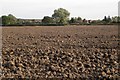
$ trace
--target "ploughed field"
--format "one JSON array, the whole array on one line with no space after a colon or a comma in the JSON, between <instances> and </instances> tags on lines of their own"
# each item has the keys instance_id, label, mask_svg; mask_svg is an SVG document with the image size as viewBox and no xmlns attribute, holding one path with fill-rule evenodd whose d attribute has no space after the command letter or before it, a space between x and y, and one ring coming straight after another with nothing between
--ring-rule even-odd
<instances>
[{"instance_id":1,"label":"ploughed field","mask_svg":"<svg viewBox=\"0 0 120 80\"><path fill-rule=\"evenodd\" d=\"M2 72L3 78L96 78L94 79L101 78L110 78L110 79L119 77L118 72L118 50L117 52L118 46L118 30L117 26L112 26L110 25L106 26L103 25L99 26L63 26L65 27L59 26L49 26L23 27L6 27L2 28L2 40L3 38L2 44L3 42L2 51Z\"/></svg>"}]
</instances>

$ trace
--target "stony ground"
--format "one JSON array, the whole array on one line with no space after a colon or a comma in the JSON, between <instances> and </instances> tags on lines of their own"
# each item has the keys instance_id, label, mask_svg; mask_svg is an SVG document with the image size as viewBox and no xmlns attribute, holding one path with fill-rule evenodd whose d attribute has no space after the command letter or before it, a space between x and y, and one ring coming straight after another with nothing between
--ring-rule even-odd
<instances>
[{"instance_id":1,"label":"stony ground","mask_svg":"<svg viewBox=\"0 0 120 80\"><path fill-rule=\"evenodd\" d=\"M2 29L3 44L2 53L2 72L3 78L89 78L95 78L93 79L102 78L107 78L111 79L119 77L118 70L118 40L118 30L117 26L112 26L108 25L110 26L76 26L54 27L50 26L50 27L45 26L37 27L6 27Z\"/></svg>"}]
</instances>

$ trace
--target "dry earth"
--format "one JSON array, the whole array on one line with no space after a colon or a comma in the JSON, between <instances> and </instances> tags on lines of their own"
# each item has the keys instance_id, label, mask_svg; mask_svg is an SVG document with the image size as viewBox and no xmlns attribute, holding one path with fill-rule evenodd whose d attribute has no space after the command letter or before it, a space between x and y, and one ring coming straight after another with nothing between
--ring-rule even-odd
<instances>
[{"instance_id":1,"label":"dry earth","mask_svg":"<svg viewBox=\"0 0 120 80\"><path fill-rule=\"evenodd\" d=\"M118 50L117 52L118 46L118 27L109 25L107 26L102 25L100 26L63 26L65 27L52 26L24 27L6 27L2 28L2 38L3 42L2 53L2 68L1 66L3 78L87 78L91 78L95 79L100 78L107 78L111 79L119 77L118 72Z\"/></svg>"}]
</instances>

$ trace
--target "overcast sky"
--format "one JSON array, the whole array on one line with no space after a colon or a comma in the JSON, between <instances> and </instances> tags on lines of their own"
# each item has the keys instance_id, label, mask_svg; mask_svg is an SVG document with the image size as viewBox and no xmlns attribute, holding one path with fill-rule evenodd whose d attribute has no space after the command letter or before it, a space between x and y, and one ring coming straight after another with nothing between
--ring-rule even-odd
<instances>
[{"instance_id":1,"label":"overcast sky","mask_svg":"<svg viewBox=\"0 0 120 80\"><path fill-rule=\"evenodd\" d=\"M79 16L83 18L90 19L101 19L106 15L114 16L118 15L118 4L119 0L0 0L0 16L3 15L12 14L16 16L18 18L43 18L45 16L50 16L52 15L54 10L60 8L64 8L68 10L71 14L70 13L70 17L75 17Z\"/></svg>"}]
</instances>

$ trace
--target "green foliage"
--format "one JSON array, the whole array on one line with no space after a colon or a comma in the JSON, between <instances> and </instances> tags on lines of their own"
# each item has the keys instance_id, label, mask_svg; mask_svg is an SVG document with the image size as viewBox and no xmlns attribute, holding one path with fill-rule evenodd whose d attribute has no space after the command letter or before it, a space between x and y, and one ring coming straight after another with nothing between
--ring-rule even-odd
<instances>
[{"instance_id":1,"label":"green foliage","mask_svg":"<svg viewBox=\"0 0 120 80\"><path fill-rule=\"evenodd\" d=\"M120 16L114 16L116 17L112 17L112 22L115 23L120 23Z\"/></svg>"},{"instance_id":2,"label":"green foliage","mask_svg":"<svg viewBox=\"0 0 120 80\"><path fill-rule=\"evenodd\" d=\"M76 18L78 17L73 18L73 16L69 22L71 24L81 24L82 22L82 18L80 17Z\"/></svg>"},{"instance_id":3,"label":"green foliage","mask_svg":"<svg viewBox=\"0 0 120 80\"><path fill-rule=\"evenodd\" d=\"M42 19L42 23L45 24L50 24L54 23L54 21L52 17L46 16Z\"/></svg>"},{"instance_id":4,"label":"green foliage","mask_svg":"<svg viewBox=\"0 0 120 80\"><path fill-rule=\"evenodd\" d=\"M92 20L90 23L90 24L95 25L102 25L103 23L103 21L99 20Z\"/></svg>"},{"instance_id":5,"label":"green foliage","mask_svg":"<svg viewBox=\"0 0 120 80\"><path fill-rule=\"evenodd\" d=\"M70 18L72 19L68 22L71 23L76 23L76 20L74 18Z\"/></svg>"},{"instance_id":6,"label":"green foliage","mask_svg":"<svg viewBox=\"0 0 120 80\"><path fill-rule=\"evenodd\" d=\"M54 17L55 23L60 24L67 24L69 19L70 14L66 9L60 8L56 10L54 10L54 14L52 15L53 19Z\"/></svg>"},{"instance_id":7,"label":"green foliage","mask_svg":"<svg viewBox=\"0 0 120 80\"><path fill-rule=\"evenodd\" d=\"M2 25L15 25L17 22L16 16L15 18L14 16L10 14L7 16L2 16Z\"/></svg>"},{"instance_id":8,"label":"green foliage","mask_svg":"<svg viewBox=\"0 0 120 80\"><path fill-rule=\"evenodd\" d=\"M0 26L2 26L2 17L0 17Z\"/></svg>"},{"instance_id":9,"label":"green foliage","mask_svg":"<svg viewBox=\"0 0 120 80\"><path fill-rule=\"evenodd\" d=\"M103 21L102 19L104 25L105 24L110 24L111 23L111 19L110 16L106 17L105 15Z\"/></svg>"},{"instance_id":10,"label":"green foliage","mask_svg":"<svg viewBox=\"0 0 120 80\"><path fill-rule=\"evenodd\" d=\"M44 17L41 21L41 19L18 19L14 16L11 14L10 13L7 17L6 15L0 17L0 25L7 26L18 26L16 25L20 26L18 25L23 26L43 26L41 25L48 26L63 26L69 22L70 25L102 25L106 24L104 25L112 24L116 24L120 23L120 16L115 16L111 18L109 15L108 17L104 16L105 17L101 20L89 20L83 19L80 17L72 17L69 21L69 16L70 14L66 9L60 8L56 10L54 10L54 14L51 16L53 17L45 16Z\"/></svg>"}]
</instances>

